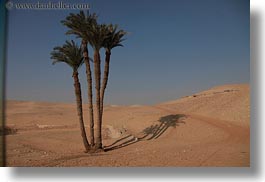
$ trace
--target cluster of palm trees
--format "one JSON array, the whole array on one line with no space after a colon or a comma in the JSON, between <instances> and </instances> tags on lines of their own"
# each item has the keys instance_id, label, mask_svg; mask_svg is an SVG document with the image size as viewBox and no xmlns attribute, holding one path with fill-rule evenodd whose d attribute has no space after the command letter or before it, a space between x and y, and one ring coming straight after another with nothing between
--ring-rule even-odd
<instances>
[{"instance_id":1,"label":"cluster of palm trees","mask_svg":"<svg viewBox=\"0 0 265 182\"><path fill-rule=\"evenodd\" d=\"M67 34L73 34L77 36L77 38L81 39L81 44L80 48L74 41L67 41L63 46L55 47L51 53L51 57L54 61L52 63L63 62L69 65L73 70L73 75L77 107L77 110L83 142L85 148L85 152L91 152L100 151L103 149L102 142L102 127L103 107L104 95L108 81L111 52L113 48L120 46L126 33L124 30L118 29L118 25L106 24L100 24L98 23L96 14L86 14L82 11L76 15L72 13L64 20L60 22L68 28ZM81 89L78 74L78 70L83 64L85 62L88 90L87 88L88 99L89 121L90 122L89 129L89 141L86 134L83 116L82 99ZM105 50L105 61L103 77L101 82L101 62L100 51L103 47ZM92 68L91 63L94 67L95 101L95 112L93 107ZM88 45L90 45L93 49L93 60L89 56Z\"/></svg>"}]
</instances>

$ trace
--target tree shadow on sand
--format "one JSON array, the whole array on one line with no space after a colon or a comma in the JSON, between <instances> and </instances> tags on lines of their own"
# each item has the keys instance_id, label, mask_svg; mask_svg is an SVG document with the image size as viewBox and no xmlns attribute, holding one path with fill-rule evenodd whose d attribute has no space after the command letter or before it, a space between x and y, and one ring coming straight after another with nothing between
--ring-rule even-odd
<instances>
[{"instance_id":1,"label":"tree shadow on sand","mask_svg":"<svg viewBox=\"0 0 265 182\"><path fill-rule=\"evenodd\" d=\"M158 138L170 127L176 128L179 124L183 123L184 124L186 123L182 120L186 118L186 115L182 114L177 114L175 115L169 115L162 117L158 120L159 123L151 126L144 129L141 133L144 136L140 137L136 137L132 135L128 135L120 139L119 139L110 145L104 147L104 150L107 151L113 150L125 147L129 145L134 144L140 141L147 140L157 139Z\"/></svg>"}]
</instances>

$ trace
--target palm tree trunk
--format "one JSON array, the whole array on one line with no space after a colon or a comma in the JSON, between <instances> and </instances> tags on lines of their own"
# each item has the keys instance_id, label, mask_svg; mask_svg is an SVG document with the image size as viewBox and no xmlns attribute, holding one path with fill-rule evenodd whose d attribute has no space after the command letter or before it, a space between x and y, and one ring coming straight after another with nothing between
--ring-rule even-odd
<instances>
[{"instance_id":1,"label":"palm tree trunk","mask_svg":"<svg viewBox=\"0 0 265 182\"><path fill-rule=\"evenodd\" d=\"M104 98L105 90L107 86L108 81L109 71L110 59L111 53L110 51L106 51L105 54L105 59L104 74L101 90L100 97L101 98L100 109L101 120L102 122L103 114Z\"/></svg>"},{"instance_id":2,"label":"palm tree trunk","mask_svg":"<svg viewBox=\"0 0 265 182\"><path fill-rule=\"evenodd\" d=\"M83 55L85 62L86 68L86 72L88 88L87 95L88 93L88 103L89 111L90 125L90 129L89 138L91 146L94 146L94 123L93 106L93 100L92 83L92 78L90 64L88 52L87 46L87 42L83 40L82 39Z\"/></svg>"},{"instance_id":3,"label":"palm tree trunk","mask_svg":"<svg viewBox=\"0 0 265 182\"><path fill-rule=\"evenodd\" d=\"M96 97L96 112L95 116L96 122L96 127L95 144L95 148L98 149L102 149L102 133L101 135L102 125L100 111L100 84L101 78L100 61L100 55L98 50L95 50L94 55L94 69L95 79Z\"/></svg>"},{"instance_id":4,"label":"palm tree trunk","mask_svg":"<svg viewBox=\"0 0 265 182\"><path fill-rule=\"evenodd\" d=\"M78 76L78 72L74 71L76 72L73 72L74 83L76 99L77 109L77 111L79 119L81 134L83 141L84 146L87 153L90 149L90 147L87 138L84 123L83 119L82 102L81 89L79 80Z\"/></svg>"}]
</instances>

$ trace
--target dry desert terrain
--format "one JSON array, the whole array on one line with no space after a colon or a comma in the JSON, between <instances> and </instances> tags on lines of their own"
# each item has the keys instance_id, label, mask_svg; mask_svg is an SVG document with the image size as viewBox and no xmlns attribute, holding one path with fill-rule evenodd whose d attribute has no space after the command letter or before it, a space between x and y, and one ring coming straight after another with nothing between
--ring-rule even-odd
<instances>
[{"instance_id":1,"label":"dry desert terrain","mask_svg":"<svg viewBox=\"0 0 265 182\"><path fill-rule=\"evenodd\" d=\"M192 166L196 167L203 166L235 166L250 167L250 115L249 84L244 84L218 86L190 96L152 106L136 105L129 106L109 105L104 106L103 135L103 142L106 152L91 154L84 153L79 127L75 104L35 102L23 101L6 101L6 124L11 132L6 136L7 144L7 166L14 166ZM88 126L88 108L85 103L84 108L86 126Z\"/></svg>"}]
</instances>

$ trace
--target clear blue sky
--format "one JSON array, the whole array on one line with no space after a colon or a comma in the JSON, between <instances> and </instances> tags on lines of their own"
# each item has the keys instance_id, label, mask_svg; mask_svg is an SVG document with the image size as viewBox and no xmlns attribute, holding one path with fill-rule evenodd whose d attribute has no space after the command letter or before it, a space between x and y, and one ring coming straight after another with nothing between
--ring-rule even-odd
<instances>
[{"instance_id":1,"label":"clear blue sky","mask_svg":"<svg viewBox=\"0 0 265 182\"><path fill-rule=\"evenodd\" d=\"M122 48L117 48L112 51L110 77L105 100L107 104L152 104L170 100L221 84L242 83L249 83L250 78L249 15L249 0L243 0L113 0L109 1L103 0L92 0L90 1L73 1L77 2L87 2L91 4L91 11L99 14L99 22L119 24L124 29L130 33ZM66 28L60 23L69 13L79 11L51 10L9 10L7 66L7 83L6 93L7 99L64 102L74 102L74 91L70 68L63 64L51 65L50 54L54 46L61 45L68 39L74 39L74 37L65 35ZM83 96L86 103L86 84L85 69L81 68L80 75L83 91ZM102 54L102 61L105 55Z\"/></svg>"}]
</instances>

